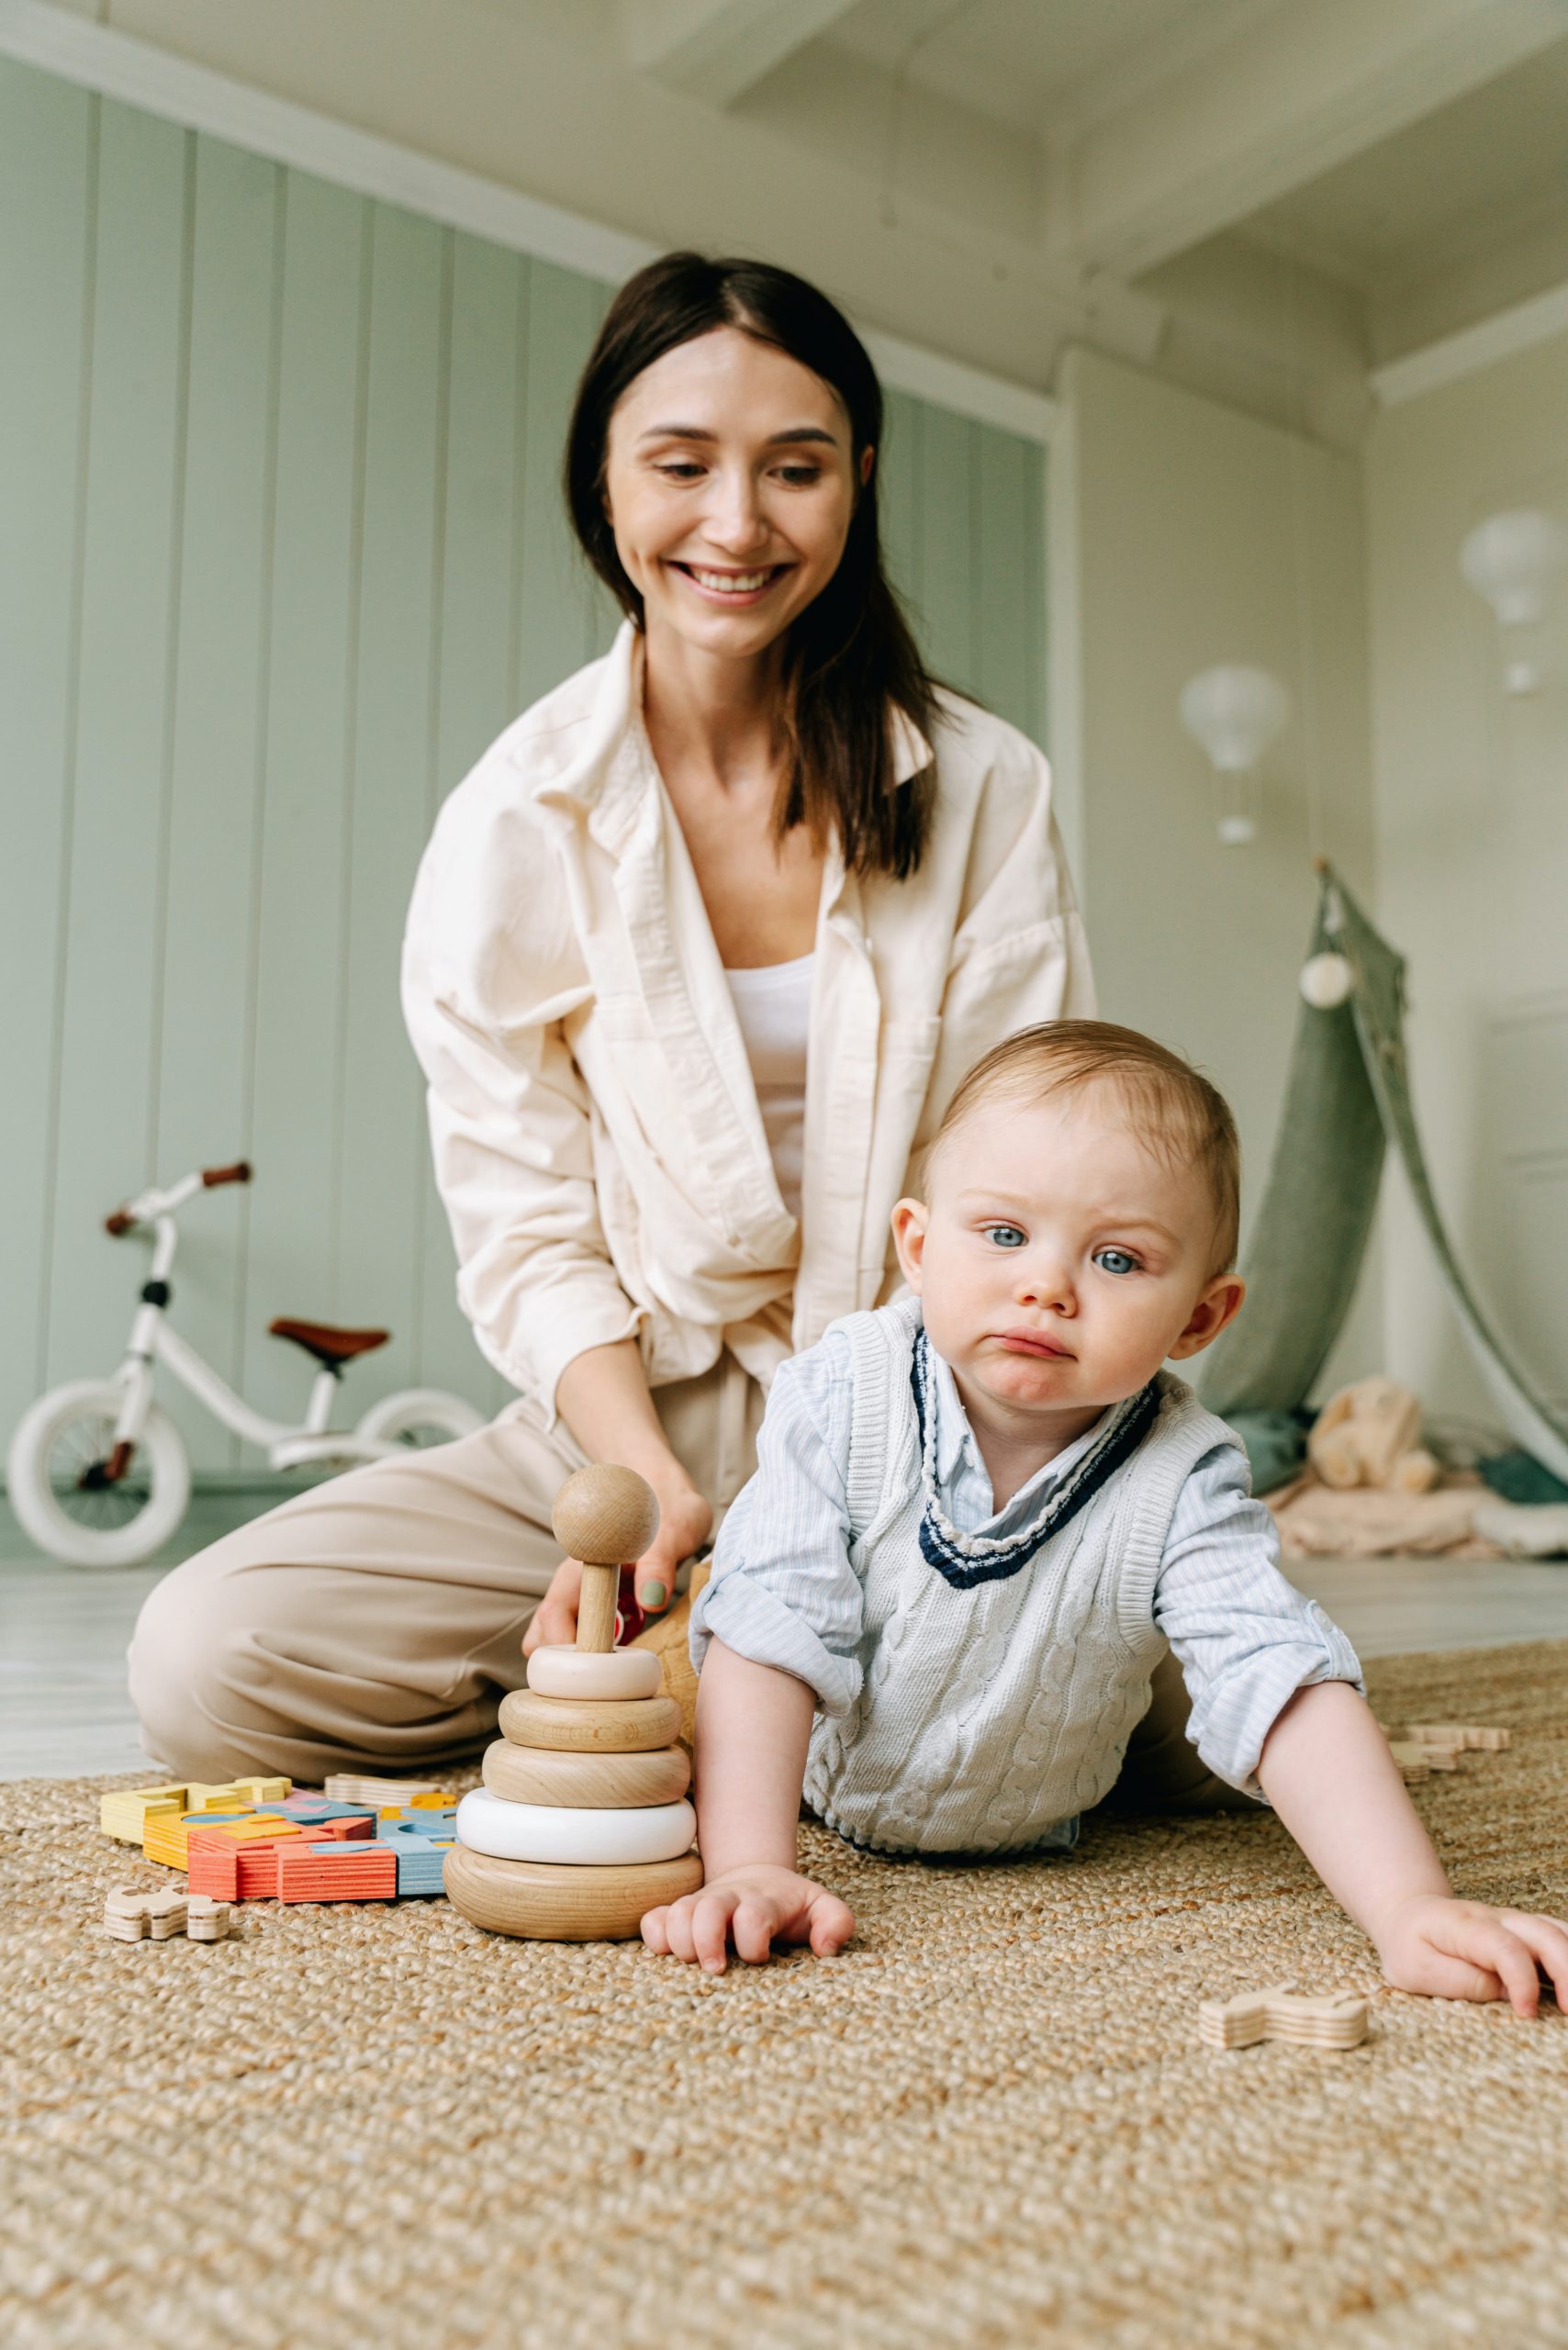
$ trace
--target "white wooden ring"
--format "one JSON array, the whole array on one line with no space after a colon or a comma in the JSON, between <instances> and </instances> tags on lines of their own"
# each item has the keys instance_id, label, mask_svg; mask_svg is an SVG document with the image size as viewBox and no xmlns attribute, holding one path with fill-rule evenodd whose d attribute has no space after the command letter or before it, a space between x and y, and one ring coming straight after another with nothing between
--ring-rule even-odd
<instances>
[{"instance_id":1,"label":"white wooden ring","mask_svg":"<svg viewBox=\"0 0 1568 2350\"><path fill-rule=\"evenodd\" d=\"M625 1649L602 1651L579 1651L575 1646L546 1644L535 1650L527 1661L527 1685L537 1694L552 1697L610 1701L635 1701L658 1695L663 1671L659 1655L651 1650Z\"/></svg>"},{"instance_id":2,"label":"white wooden ring","mask_svg":"<svg viewBox=\"0 0 1568 2350\"><path fill-rule=\"evenodd\" d=\"M457 1811L454 1834L461 1844L497 1859L599 1866L630 1865L674 1859L689 1850L697 1830L694 1809L687 1800L655 1807L606 1809L541 1806L506 1801L481 1788L464 1796Z\"/></svg>"}]
</instances>

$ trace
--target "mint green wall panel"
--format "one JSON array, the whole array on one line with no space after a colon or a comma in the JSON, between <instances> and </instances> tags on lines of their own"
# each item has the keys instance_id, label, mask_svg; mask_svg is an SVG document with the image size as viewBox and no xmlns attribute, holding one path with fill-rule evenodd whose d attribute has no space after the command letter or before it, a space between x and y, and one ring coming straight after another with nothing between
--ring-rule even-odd
<instances>
[{"instance_id":1,"label":"mint green wall panel","mask_svg":"<svg viewBox=\"0 0 1568 2350\"><path fill-rule=\"evenodd\" d=\"M293 173L286 186L266 713L262 754L263 811L253 920L253 977L247 1013L252 1109L244 1143L257 1179L246 1205L249 1241L241 1297L246 1393L264 1412L301 1412L309 1365L297 1348L265 1336L265 1323L277 1315L328 1320L335 1310L336 1108L345 1058L343 1012L353 705L351 656L357 590L371 207L362 198ZM353 1392L374 1393L368 1371Z\"/></svg>"},{"instance_id":2,"label":"mint green wall panel","mask_svg":"<svg viewBox=\"0 0 1568 2350\"><path fill-rule=\"evenodd\" d=\"M609 643L618 615L578 556L560 501L561 451L574 387L611 293L608 285L239 151L0 59L0 316L16 322L0 375L0 792L4 1095L14 1113L0 1168L1 1431L47 1380L110 1369L119 1360L143 1256L101 1233L104 1211L143 1182L242 1154L255 1164L252 1190L203 1194L183 1219L175 1318L222 1373L276 1417L302 1411L310 1366L264 1328L278 1314L386 1324L393 1346L347 1374L346 1413L405 1381L453 1385L492 1409L506 1399L456 1311L452 1243L431 1175L420 1080L400 1024L397 965L411 876L442 800L510 718ZM890 562L937 671L1037 734L1041 719L1041 450L893 391L880 485ZM200 1473L256 1467L255 1457L169 1390Z\"/></svg>"},{"instance_id":3,"label":"mint green wall panel","mask_svg":"<svg viewBox=\"0 0 1568 2350\"><path fill-rule=\"evenodd\" d=\"M21 71L0 74L0 318L11 322L0 371L0 721L5 735L0 904L0 1098L6 1102L6 1147L0 1156L0 1432L6 1432L48 1376L62 982L67 930L64 878L71 843L88 361L92 304L98 101L76 88Z\"/></svg>"},{"instance_id":4,"label":"mint green wall panel","mask_svg":"<svg viewBox=\"0 0 1568 2350\"><path fill-rule=\"evenodd\" d=\"M467 235L454 237L448 385L433 761L427 780L426 831L446 792L515 715L511 656L520 611L521 535L515 523L521 485L529 264L524 258ZM421 1377L434 1384L459 1387L498 1409L510 1391L476 1357L472 1337L456 1304L454 1267L443 1209L435 1188L427 1141L420 1130L418 1258L422 1276L417 1334Z\"/></svg>"},{"instance_id":5,"label":"mint green wall panel","mask_svg":"<svg viewBox=\"0 0 1568 2350\"><path fill-rule=\"evenodd\" d=\"M104 1212L152 1175L164 964L171 733L189 311L192 135L107 102L101 107L80 653L61 1032L48 1373L52 1380L113 1364L122 1351L139 1281L135 1252L103 1234Z\"/></svg>"},{"instance_id":6,"label":"mint green wall panel","mask_svg":"<svg viewBox=\"0 0 1568 2350\"><path fill-rule=\"evenodd\" d=\"M164 946L152 1170L162 1177L235 1158L246 1148L249 1108L248 1023L260 842L275 437L283 175L274 165L202 137L196 144L175 677L163 896ZM241 1270L246 1234L244 1193L234 1188L205 1196L184 1218L177 1273L180 1327L232 1383L242 1371ZM169 1398L201 1472L237 1467L238 1442L177 1389Z\"/></svg>"},{"instance_id":7,"label":"mint green wall panel","mask_svg":"<svg viewBox=\"0 0 1568 2350\"><path fill-rule=\"evenodd\" d=\"M349 1322L389 1326L393 1343L375 1359L376 1376L386 1385L409 1384L415 1373L414 1328L423 1277L415 1258L420 1192L427 1150L418 1075L403 1030L397 983L405 911L428 830L435 694L436 556L441 544L450 234L434 224L377 204L373 213L369 344L364 426L360 576L354 650L354 720L349 816L342 1063L335 1113L337 1280L333 1310Z\"/></svg>"}]
</instances>

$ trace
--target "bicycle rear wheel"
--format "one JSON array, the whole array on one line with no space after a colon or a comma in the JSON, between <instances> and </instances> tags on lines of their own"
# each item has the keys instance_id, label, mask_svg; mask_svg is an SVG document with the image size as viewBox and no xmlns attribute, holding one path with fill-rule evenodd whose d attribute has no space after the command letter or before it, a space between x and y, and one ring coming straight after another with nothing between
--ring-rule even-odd
<instances>
[{"instance_id":1,"label":"bicycle rear wheel","mask_svg":"<svg viewBox=\"0 0 1568 2350\"><path fill-rule=\"evenodd\" d=\"M168 1541L184 1519L190 1497L190 1469L185 1445L172 1419L155 1404L150 1405L141 1437L125 1474L112 1479L109 1472L123 1391L112 1382L84 1381L51 1391L32 1405L15 1431L7 1459L8 1496L18 1521L35 1544L62 1562L84 1567L116 1567L140 1563Z\"/></svg>"}]
</instances>

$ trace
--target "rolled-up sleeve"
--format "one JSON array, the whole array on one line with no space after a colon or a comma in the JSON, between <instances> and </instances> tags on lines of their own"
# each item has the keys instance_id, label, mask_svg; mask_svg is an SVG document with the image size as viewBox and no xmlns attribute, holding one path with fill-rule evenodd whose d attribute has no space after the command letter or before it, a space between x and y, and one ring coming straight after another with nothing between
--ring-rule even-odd
<instances>
[{"instance_id":1,"label":"rolled-up sleeve","mask_svg":"<svg viewBox=\"0 0 1568 2350\"><path fill-rule=\"evenodd\" d=\"M1359 1661L1349 1640L1317 1604L1296 1590L1280 1571L1278 1532L1270 1511L1251 1496L1245 1456L1238 1446L1217 1446L1196 1465L1182 1490L1156 1586L1153 1615L1181 1663L1192 1705L1188 1735L1210 1771L1239 1790L1264 1800L1256 1770L1267 1737L1281 1711L1297 1689L1333 1679L1362 1688Z\"/></svg>"},{"instance_id":2,"label":"rolled-up sleeve","mask_svg":"<svg viewBox=\"0 0 1568 2350\"><path fill-rule=\"evenodd\" d=\"M790 1673L812 1688L822 1713L834 1718L846 1713L860 1692L864 1591L848 1558L850 1534L846 1489L851 1412L849 1348L841 1334L833 1331L815 1347L782 1364L775 1376L758 1440L756 1471L731 1506L716 1540L713 1570L692 1611L689 1653L700 1673L711 1637L749 1660Z\"/></svg>"},{"instance_id":3,"label":"rolled-up sleeve","mask_svg":"<svg viewBox=\"0 0 1568 2350\"><path fill-rule=\"evenodd\" d=\"M547 845L501 864L480 852L484 831L443 820L425 854L410 909L402 959L402 998L408 1032L425 1075L434 1171L458 1256L457 1298L485 1357L515 1386L534 1395L554 1419L556 1385L566 1364L589 1348L637 1335L645 1316L621 1287L599 1214L588 1091L566 1042L564 1021L588 998L588 976Z\"/></svg>"}]
</instances>

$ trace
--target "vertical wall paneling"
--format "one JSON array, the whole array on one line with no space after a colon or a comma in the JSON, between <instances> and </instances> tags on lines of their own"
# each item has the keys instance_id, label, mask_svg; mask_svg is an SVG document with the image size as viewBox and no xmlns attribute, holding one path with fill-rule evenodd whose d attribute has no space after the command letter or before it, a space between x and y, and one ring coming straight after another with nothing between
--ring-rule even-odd
<instances>
[{"instance_id":1,"label":"vertical wall paneling","mask_svg":"<svg viewBox=\"0 0 1568 2350\"><path fill-rule=\"evenodd\" d=\"M886 565L913 625L922 629L918 493L920 479L921 405L907 394L892 390L885 395L884 447L879 453L879 516Z\"/></svg>"},{"instance_id":2,"label":"vertical wall paneling","mask_svg":"<svg viewBox=\"0 0 1568 2350\"><path fill-rule=\"evenodd\" d=\"M974 541L976 523L975 446L983 428L948 412L928 408L923 416L920 441L918 544L921 579L919 600L926 655L943 681L964 691L980 691L975 648L980 628L973 603Z\"/></svg>"},{"instance_id":3,"label":"vertical wall paneling","mask_svg":"<svg viewBox=\"0 0 1568 2350\"><path fill-rule=\"evenodd\" d=\"M416 1213L424 1153L419 1084L401 1022L397 986L404 913L428 828L428 788L443 484L444 282L452 233L406 212L377 205L374 216L349 840L349 878L343 964L343 1046L337 1099L336 1309L348 1322L388 1324L394 1341L375 1360L384 1384L403 1384L412 1376L421 1283L415 1259Z\"/></svg>"},{"instance_id":4,"label":"vertical wall paneling","mask_svg":"<svg viewBox=\"0 0 1568 2350\"><path fill-rule=\"evenodd\" d=\"M350 621L356 602L361 382L364 362L370 211L365 200L292 173L286 192L270 632L260 859L252 912L250 1033L251 1112L245 1143L256 1177L245 1208L249 1243L241 1296L246 1392L262 1409L281 1416L302 1409L308 1364L297 1350L265 1336L265 1323L278 1314L328 1319L335 1310L336 1271L331 1247L342 1002L342 918L347 879L352 700Z\"/></svg>"},{"instance_id":5,"label":"vertical wall paneling","mask_svg":"<svg viewBox=\"0 0 1568 2350\"><path fill-rule=\"evenodd\" d=\"M69 931L62 1020L48 1372L51 1379L112 1367L122 1350L138 1281L136 1245L110 1241L101 1229L104 1212L151 1177L165 928L172 656L178 595L181 470L188 335L190 178L195 136L114 103L101 110L88 460L71 853L66 886Z\"/></svg>"},{"instance_id":6,"label":"vertical wall paneling","mask_svg":"<svg viewBox=\"0 0 1568 2350\"><path fill-rule=\"evenodd\" d=\"M71 847L87 383L92 317L98 100L70 85L17 70L0 75L0 318L28 323L27 333L8 332L0 376L0 702L6 736L0 893L0 1095L6 1103L6 1147L0 1157L0 1432L6 1432L47 1376L62 974L68 927L64 869Z\"/></svg>"},{"instance_id":7,"label":"vertical wall paneling","mask_svg":"<svg viewBox=\"0 0 1568 2350\"><path fill-rule=\"evenodd\" d=\"M270 579L276 252L282 189L278 167L203 137L196 141L195 223L175 685L173 719L162 1010L153 1169L162 1179L240 1157L245 1139L248 1073L238 1017L248 998L266 641ZM242 1357L238 1273L245 1232L242 1193L223 1189L192 1207L183 1224L178 1275L179 1325L228 1380L239 1376ZM180 1394L171 1397L199 1471L236 1467L237 1445L207 1412Z\"/></svg>"},{"instance_id":8,"label":"vertical wall paneling","mask_svg":"<svg viewBox=\"0 0 1568 2350\"><path fill-rule=\"evenodd\" d=\"M602 294L596 283L539 260L530 265L525 391L527 416L523 461L521 588L514 662L515 708L523 710L593 655L596 648L595 596L564 512L560 486L564 433L576 385L602 315Z\"/></svg>"},{"instance_id":9,"label":"vertical wall paneling","mask_svg":"<svg viewBox=\"0 0 1568 2350\"><path fill-rule=\"evenodd\" d=\"M252 1191L202 1194L184 1219L174 1316L219 1370L270 1415L298 1416L310 1366L265 1327L279 1314L387 1324L395 1344L348 1374L345 1412L408 1381L453 1386L492 1409L506 1400L456 1311L451 1237L431 1177L420 1079L401 1026L397 967L411 877L440 802L510 718L608 645L619 616L577 554L559 495L570 399L611 289L0 60L0 317L17 322L0 372L0 995L8 1149L0 1156L0 1437L46 1381L109 1369L118 1359L144 1258L101 1232L105 1210L145 1181L242 1154L255 1165ZM896 391L890 395L880 491L888 557L936 671L1036 734L1041 722L1040 448ZM201 1474L255 1470L256 1457L168 1389Z\"/></svg>"},{"instance_id":10,"label":"vertical wall paneling","mask_svg":"<svg viewBox=\"0 0 1568 2350\"><path fill-rule=\"evenodd\" d=\"M426 781L426 831L447 792L512 717L511 650L514 635L514 560L521 445L520 429L529 269L528 260L461 233L454 238L446 418L442 612L437 655L431 755ZM498 1407L506 1390L477 1355L455 1299L454 1258L422 1130L420 1147L420 1377L426 1382L466 1390Z\"/></svg>"}]
</instances>

